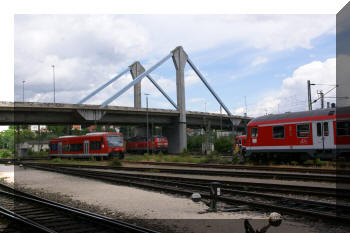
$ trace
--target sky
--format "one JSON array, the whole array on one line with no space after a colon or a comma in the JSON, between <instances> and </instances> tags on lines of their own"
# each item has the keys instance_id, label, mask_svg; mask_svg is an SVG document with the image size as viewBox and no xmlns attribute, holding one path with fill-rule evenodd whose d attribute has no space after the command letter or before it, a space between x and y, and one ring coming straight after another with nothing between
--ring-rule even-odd
<instances>
[{"instance_id":1,"label":"sky","mask_svg":"<svg viewBox=\"0 0 350 233\"><path fill-rule=\"evenodd\" d=\"M260 115L296 111L307 110L307 80L319 85L312 86L312 98L317 99L319 90L326 92L332 89L336 82L336 16L332 14L312 14L306 15L286 14L177 15L26 15L17 14L14 18L14 101L22 101L24 80L24 100L34 102L53 102L53 74L52 65L55 65L56 103L76 103L96 88L109 80L135 61L140 61L146 69L155 64L177 46L181 45L191 59L226 105L234 115L243 115L247 109L248 116L256 117ZM194 72L186 64L185 71L186 109L192 111L220 112L219 105ZM176 103L176 81L173 61L170 59L150 74ZM145 106L145 93L149 93L149 107L154 108L162 108L173 109L173 107L147 79L142 79L142 105ZM86 102L86 104L101 104L133 79L129 73ZM133 106L133 87L109 105ZM336 91L332 91L325 97L334 97ZM314 103L314 108L320 108L320 101ZM326 98L326 102L334 102L333 98Z\"/></svg>"}]
</instances>

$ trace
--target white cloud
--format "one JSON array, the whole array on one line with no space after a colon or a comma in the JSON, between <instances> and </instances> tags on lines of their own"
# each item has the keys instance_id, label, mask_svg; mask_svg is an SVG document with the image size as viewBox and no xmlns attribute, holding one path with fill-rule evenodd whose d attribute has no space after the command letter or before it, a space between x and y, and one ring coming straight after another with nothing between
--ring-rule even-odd
<instances>
[{"instance_id":1,"label":"white cloud","mask_svg":"<svg viewBox=\"0 0 350 233\"><path fill-rule=\"evenodd\" d=\"M185 82L185 86L189 86L197 83L200 82L200 79L195 72L192 69L185 72L185 78L184 76Z\"/></svg>"},{"instance_id":2,"label":"white cloud","mask_svg":"<svg viewBox=\"0 0 350 233\"><path fill-rule=\"evenodd\" d=\"M205 101L205 98L190 98L189 101L191 103L196 103Z\"/></svg>"},{"instance_id":3,"label":"white cloud","mask_svg":"<svg viewBox=\"0 0 350 233\"><path fill-rule=\"evenodd\" d=\"M317 91L321 89L324 93L333 87L329 85L335 85L336 81L336 58L330 58L323 62L319 61L315 61L299 67L294 71L292 76L284 79L280 89L266 94L267 95L260 97L261 101L259 101L253 106L248 109L248 115L254 117L266 114L267 113L274 113L292 111L298 111L307 110L307 80L311 80L311 83L320 84L329 84L327 85L319 85L312 86L312 96L313 100L318 99ZM320 108L320 101L312 105L314 109ZM335 97L335 90L325 96L328 97ZM325 102L333 102L336 100L325 98ZM241 112L242 108L237 109L233 112Z\"/></svg>"},{"instance_id":4,"label":"white cloud","mask_svg":"<svg viewBox=\"0 0 350 233\"><path fill-rule=\"evenodd\" d=\"M268 60L268 58L264 57L257 57L256 60L255 58L251 64L252 66L256 66L267 62Z\"/></svg>"},{"instance_id":5,"label":"white cloud","mask_svg":"<svg viewBox=\"0 0 350 233\"><path fill-rule=\"evenodd\" d=\"M325 15L16 15L15 20L15 50L15 81L15 99L20 101L22 96L21 81L26 80L25 96L27 101L51 102L53 98L52 75L52 64L56 65L56 101L73 103L78 101L98 86L105 82L136 60L141 60L145 64L153 64L178 45L183 45L190 57L192 52L205 51L227 45L238 46L242 48L263 48L273 51L278 51L299 48L312 48L312 40L325 33L331 33L335 26L335 16ZM99 104L111 96L124 85L130 81L130 77L123 77L88 102ZM155 77L160 85L169 93L175 93L175 82L163 77ZM112 104L132 105L132 88ZM159 92L147 81L143 81L144 91L151 92L158 101L164 101ZM187 71L185 81L187 86L194 85L200 81L193 71ZM0 100L5 100L3 92L7 98L13 89L2 84L0 91Z\"/></svg>"}]
</instances>

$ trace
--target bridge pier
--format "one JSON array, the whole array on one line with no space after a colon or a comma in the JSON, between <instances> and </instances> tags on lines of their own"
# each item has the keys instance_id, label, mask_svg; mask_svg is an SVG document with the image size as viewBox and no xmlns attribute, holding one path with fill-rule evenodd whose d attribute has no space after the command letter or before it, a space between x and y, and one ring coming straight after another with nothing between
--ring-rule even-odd
<instances>
[{"instance_id":1,"label":"bridge pier","mask_svg":"<svg viewBox=\"0 0 350 233\"><path fill-rule=\"evenodd\" d=\"M141 81L134 85L134 107L138 109L142 108L141 107ZM137 61L130 65L130 72L132 76L133 80L134 79L144 72L145 70L143 66L141 65L139 61Z\"/></svg>"},{"instance_id":2,"label":"bridge pier","mask_svg":"<svg viewBox=\"0 0 350 233\"><path fill-rule=\"evenodd\" d=\"M186 121L185 93L184 70L188 57L186 53L180 45L172 51L173 55L172 57L176 72L177 99L177 104L179 113L178 122L171 126L165 127L165 134L168 138L168 149L169 153L179 153L183 152L183 150L187 148Z\"/></svg>"}]
</instances>

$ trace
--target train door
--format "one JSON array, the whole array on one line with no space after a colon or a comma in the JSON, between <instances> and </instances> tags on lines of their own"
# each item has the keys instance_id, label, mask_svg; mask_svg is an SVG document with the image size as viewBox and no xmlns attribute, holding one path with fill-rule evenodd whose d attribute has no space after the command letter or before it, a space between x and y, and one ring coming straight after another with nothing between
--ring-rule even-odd
<instances>
[{"instance_id":1,"label":"train door","mask_svg":"<svg viewBox=\"0 0 350 233\"><path fill-rule=\"evenodd\" d=\"M89 154L89 142L90 141L86 140L84 142L84 154Z\"/></svg>"},{"instance_id":2,"label":"train door","mask_svg":"<svg viewBox=\"0 0 350 233\"><path fill-rule=\"evenodd\" d=\"M58 154L62 154L62 142L58 142Z\"/></svg>"},{"instance_id":3,"label":"train door","mask_svg":"<svg viewBox=\"0 0 350 233\"><path fill-rule=\"evenodd\" d=\"M313 123L313 142L316 150L317 149L322 149L320 150L330 149L332 148L334 144L333 141L333 131L332 122L330 121L319 121Z\"/></svg>"}]
</instances>

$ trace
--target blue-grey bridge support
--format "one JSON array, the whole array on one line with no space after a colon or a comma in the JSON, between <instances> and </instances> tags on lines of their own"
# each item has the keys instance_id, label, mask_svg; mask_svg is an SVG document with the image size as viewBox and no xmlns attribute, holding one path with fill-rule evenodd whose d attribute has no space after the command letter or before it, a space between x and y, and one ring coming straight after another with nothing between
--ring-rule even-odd
<instances>
[{"instance_id":1,"label":"blue-grey bridge support","mask_svg":"<svg viewBox=\"0 0 350 233\"><path fill-rule=\"evenodd\" d=\"M142 107L141 90L141 82L139 82L134 85L134 107L139 109ZM130 72L134 80L136 78L145 71L144 67L140 64L141 63L137 61L131 65L130 68Z\"/></svg>"},{"instance_id":2,"label":"blue-grey bridge support","mask_svg":"<svg viewBox=\"0 0 350 233\"><path fill-rule=\"evenodd\" d=\"M186 116L185 93L184 69L187 61L188 56L181 46L179 46L172 51L173 56L172 57L176 72L176 81L177 99L177 103L179 114L178 121L172 125L164 128L164 133L168 138L168 140L174 143L169 143L168 148L169 153L181 153L187 147L186 122Z\"/></svg>"}]
</instances>

